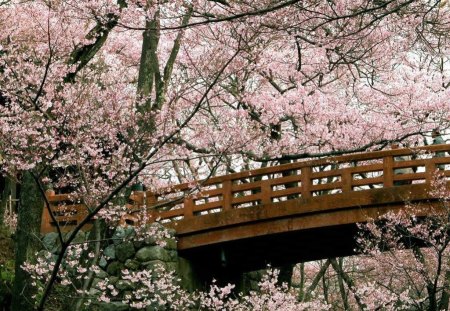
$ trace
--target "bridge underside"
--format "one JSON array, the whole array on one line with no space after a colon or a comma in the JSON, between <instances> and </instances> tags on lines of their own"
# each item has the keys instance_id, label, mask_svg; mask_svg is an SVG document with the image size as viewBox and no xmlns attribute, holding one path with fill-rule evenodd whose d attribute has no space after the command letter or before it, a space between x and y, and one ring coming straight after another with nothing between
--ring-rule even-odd
<instances>
[{"instance_id":1,"label":"bridge underside","mask_svg":"<svg viewBox=\"0 0 450 311\"><path fill-rule=\"evenodd\" d=\"M348 256L353 254L356 246L354 238L357 232L357 228L355 224L342 225L273 234L227 242L180 251L179 255L189 260L209 274L213 271L218 275L212 275L218 279L232 271L251 271L265 268L269 263L272 267L333 257Z\"/></svg>"},{"instance_id":2,"label":"bridge underside","mask_svg":"<svg viewBox=\"0 0 450 311\"><path fill-rule=\"evenodd\" d=\"M404 209L406 201L421 203L421 208L417 215L426 215L437 206L436 200L430 200L427 186L422 184L367 190L346 194L338 194L304 200L300 199L222 212L218 215L212 214L181 221L174 225L178 232L179 246L179 255L191 262L199 278L205 280L214 278L227 282L236 281L236 272L252 271L264 268L269 264L275 267L282 265L334 257L347 256L355 254L357 228L356 223L367 221L387 212Z\"/></svg>"}]
</instances>

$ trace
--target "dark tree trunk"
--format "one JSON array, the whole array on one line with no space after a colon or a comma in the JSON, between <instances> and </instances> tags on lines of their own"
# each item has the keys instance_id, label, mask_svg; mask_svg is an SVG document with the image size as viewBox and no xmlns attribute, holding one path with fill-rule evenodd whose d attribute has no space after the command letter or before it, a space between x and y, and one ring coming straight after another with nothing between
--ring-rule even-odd
<instances>
[{"instance_id":1,"label":"dark tree trunk","mask_svg":"<svg viewBox=\"0 0 450 311\"><path fill-rule=\"evenodd\" d=\"M31 284L31 280L29 274L22 270L21 267L25 262L32 262L35 258L35 254L41 247L40 235L41 215L45 203L38 186L30 172L25 172L22 177L21 182L20 201L18 211L18 221L16 233L16 249L15 272L15 277L13 289L13 296L12 311L23 311L34 310L32 296L36 293Z\"/></svg>"}]
</instances>

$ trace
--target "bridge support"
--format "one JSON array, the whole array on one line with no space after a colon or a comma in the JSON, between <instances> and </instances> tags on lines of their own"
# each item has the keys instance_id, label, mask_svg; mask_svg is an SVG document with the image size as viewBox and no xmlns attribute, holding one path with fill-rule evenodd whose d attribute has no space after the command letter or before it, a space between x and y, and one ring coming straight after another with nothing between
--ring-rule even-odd
<instances>
[{"instance_id":1,"label":"bridge support","mask_svg":"<svg viewBox=\"0 0 450 311\"><path fill-rule=\"evenodd\" d=\"M178 275L181 280L181 284L182 288L190 292L197 290L207 290L213 283L219 286L225 286L229 284L235 285L235 291L247 293L252 290L257 290L257 284L261 279L263 270L252 272L245 272L234 268L236 267L218 266L212 260L209 265L204 261L194 260L182 257L178 257Z\"/></svg>"}]
</instances>

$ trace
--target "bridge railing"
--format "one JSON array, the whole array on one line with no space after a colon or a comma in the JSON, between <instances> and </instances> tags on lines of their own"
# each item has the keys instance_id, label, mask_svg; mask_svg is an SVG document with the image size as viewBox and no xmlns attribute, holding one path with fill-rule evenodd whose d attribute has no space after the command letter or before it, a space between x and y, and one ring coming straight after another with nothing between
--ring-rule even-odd
<instances>
[{"instance_id":1,"label":"bridge railing","mask_svg":"<svg viewBox=\"0 0 450 311\"><path fill-rule=\"evenodd\" d=\"M171 188L161 189L157 193L147 192L147 209L152 209L153 219L158 218L164 221L187 219L209 213L213 213L300 198L307 199L319 196L378 188L421 183L429 183L433 175L439 168L440 173L448 178L450 174L450 145L436 145L407 149L397 149L326 158L317 160L298 162L275 166L210 178L195 185L191 183L177 185ZM445 156L440 155L445 152Z\"/></svg>"},{"instance_id":2,"label":"bridge railing","mask_svg":"<svg viewBox=\"0 0 450 311\"><path fill-rule=\"evenodd\" d=\"M320 196L411 184L430 182L437 169L443 176L450 177L450 145L434 145L408 149L396 149L325 158L316 160L297 162L214 177L195 183L187 183L161 189L156 192L134 192L130 198L129 213L122 218L122 222L134 223L142 221L142 216L137 216L139 211L147 211L146 223L159 219L163 222L192 218L206 214L220 212L295 199L310 199ZM86 208L66 195L57 195L49 192L47 196L56 220L63 227L63 231L71 230L87 213ZM52 221L49 212L44 208L42 232L54 231L56 223Z\"/></svg>"}]
</instances>

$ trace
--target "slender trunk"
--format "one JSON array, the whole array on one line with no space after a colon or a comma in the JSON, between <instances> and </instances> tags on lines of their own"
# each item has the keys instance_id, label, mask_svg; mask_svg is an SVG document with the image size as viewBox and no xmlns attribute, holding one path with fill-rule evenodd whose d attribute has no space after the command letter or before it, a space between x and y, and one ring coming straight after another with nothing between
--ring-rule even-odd
<instances>
[{"instance_id":1,"label":"slender trunk","mask_svg":"<svg viewBox=\"0 0 450 311\"><path fill-rule=\"evenodd\" d=\"M305 278L305 274L304 263L300 263L300 281L297 299L300 301L302 301L304 297Z\"/></svg>"},{"instance_id":2,"label":"slender trunk","mask_svg":"<svg viewBox=\"0 0 450 311\"><path fill-rule=\"evenodd\" d=\"M449 306L449 300L450 292L449 294L450 288L450 272L448 269L445 273L445 278L443 288L443 292L440 299L439 306L438 310L448 310Z\"/></svg>"},{"instance_id":3,"label":"slender trunk","mask_svg":"<svg viewBox=\"0 0 450 311\"><path fill-rule=\"evenodd\" d=\"M329 287L328 284L329 283L327 278L325 278L325 273L324 276L322 278L323 293L324 297L324 301L327 305L329 302L329 298L328 300L329 295L328 288Z\"/></svg>"},{"instance_id":4,"label":"slender trunk","mask_svg":"<svg viewBox=\"0 0 450 311\"><path fill-rule=\"evenodd\" d=\"M361 301L361 299L356 293L356 288L353 280L345 273L343 269L337 262L335 258L331 259L330 260L331 264L333 268L337 273L338 275L345 283L354 296L358 306L359 306L360 310L365 310L366 308L365 304Z\"/></svg>"},{"instance_id":5,"label":"slender trunk","mask_svg":"<svg viewBox=\"0 0 450 311\"><path fill-rule=\"evenodd\" d=\"M319 271L316 275L311 284L308 288L305 293L302 301L309 301L311 298L312 293L315 289L319 283L320 279L324 276L330 264L330 260L329 259L325 261L325 262Z\"/></svg>"},{"instance_id":6,"label":"slender trunk","mask_svg":"<svg viewBox=\"0 0 450 311\"><path fill-rule=\"evenodd\" d=\"M34 310L34 299L31 297L35 294L35 290L31 285L30 275L20 268L26 262L32 262L35 258L35 253L40 250L41 246L40 235L40 230L42 210L45 203L38 186L33 178L32 173L27 171L23 173L21 181L20 202L18 210L18 222L16 232L16 249L15 272L15 278L13 288L13 292L12 311L21 311Z\"/></svg>"},{"instance_id":7,"label":"slender trunk","mask_svg":"<svg viewBox=\"0 0 450 311\"><path fill-rule=\"evenodd\" d=\"M419 272L423 277L426 282L426 287L428 295L429 303L428 307L428 311L434 311L438 310L437 308L436 289L435 285L430 280L428 277L427 272L423 269L421 267ZM415 246L413 248L413 253L416 260L421 263L422 266L425 266L426 262L425 263L425 258L419 247Z\"/></svg>"},{"instance_id":8,"label":"slender trunk","mask_svg":"<svg viewBox=\"0 0 450 311\"><path fill-rule=\"evenodd\" d=\"M338 279L338 284L341 296L343 303L344 310L350 310L350 308L348 300L348 295L347 295L343 280L342 276L339 272L337 275ZM339 258L339 266L342 271L343 267L343 262L342 258Z\"/></svg>"}]
</instances>

